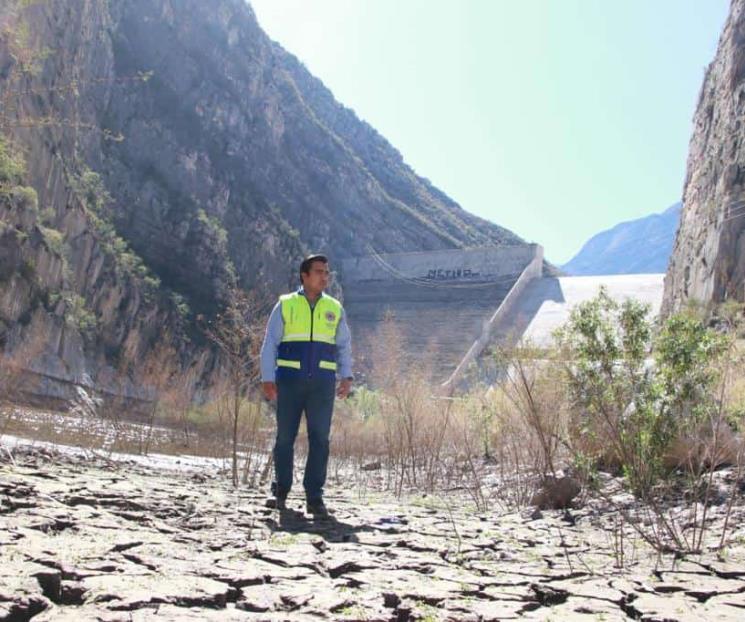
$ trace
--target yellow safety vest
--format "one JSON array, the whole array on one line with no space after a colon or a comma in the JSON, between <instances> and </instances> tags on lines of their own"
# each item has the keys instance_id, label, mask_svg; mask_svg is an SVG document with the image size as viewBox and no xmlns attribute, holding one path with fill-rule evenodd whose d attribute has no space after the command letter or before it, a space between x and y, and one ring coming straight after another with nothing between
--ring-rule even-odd
<instances>
[{"instance_id":1,"label":"yellow safety vest","mask_svg":"<svg viewBox=\"0 0 745 622\"><path fill-rule=\"evenodd\" d=\"M297 376L334 375L337 369L336 356L336 331L341 318L342 304L333 297L323 294L318 299L312 311L307 298L300 291L280 296L281 311L284 327L283 337L279 347L277 363L277 370L280 375Z\"/></svg>"}]
</instances>

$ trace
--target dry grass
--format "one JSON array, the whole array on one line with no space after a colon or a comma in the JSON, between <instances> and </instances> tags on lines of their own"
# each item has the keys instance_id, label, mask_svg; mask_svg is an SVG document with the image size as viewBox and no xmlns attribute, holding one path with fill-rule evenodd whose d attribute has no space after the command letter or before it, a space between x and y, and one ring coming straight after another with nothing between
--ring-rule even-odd
<instances>
[{"instance_id":1,"label":"dry grass","mask_svg":"<svg viewBox=\"0 0 745 622\"><path fill-rule=\"evenodd\" d=\"M31 391L38 380L36 375L28 372L33 368L33 363L43 352L46 341L46 332L37 326L34 337L19 344L13 348L7 345L0 354L0 438L4 435L12 424L15 414L14 406L21 398L23 393Z\"/></svg>"},{"instance_id":2,"label":"dry grass","mask_svg":"<svg viewBox=\"0 0 745 622\"><path fill-rule=\"evenodd\" d=\"M633 440L601 425L587 435L586 416L571 399L565 374L567 364L554 353L523 348L504 353L506 375L486 395L482 390L454 398L442 396L427 380L425 370L406 359L395 324L390 321L383 326L372 358L379 360L372 373L375 389L360 388L347 400L337 402L332 428L329 476L361 490L383 489L401 496L412 492L469 498L477 510L512 509L528 505L541 483L553 477L570 474L582 481L587 496L591 485L608 454L600 450ZM197 408L182 397L193 378L175 376L160 357L149 367L163 369L163 382L153 384L154 408L136 423L126 420L126 413L81 397L62 424L60 418L36 414L33 436L106 450L195 454L222 459L229 473L234 446L237 457L241 484L255 487L266 483L271 471L271 452L275 430L273 406L252 397L242 400L237 415L231 381L214 386L211 401ZM707 511L721 485L715 471L722 464L734 465L734 478L728 483L727 514L739 496L744 452L741 437L745 416L745 366L737 348L725 359L716 404L697 428L684 428L669 446L668 478L636 506L617 508L621 522L659 550L690 551L725 544L728 523L720 534L707 534ZM306 451L305 429L301 426L296 455L300 463ZM623 540L615 544L623 551Z\"/></svg>"}]
</instances>

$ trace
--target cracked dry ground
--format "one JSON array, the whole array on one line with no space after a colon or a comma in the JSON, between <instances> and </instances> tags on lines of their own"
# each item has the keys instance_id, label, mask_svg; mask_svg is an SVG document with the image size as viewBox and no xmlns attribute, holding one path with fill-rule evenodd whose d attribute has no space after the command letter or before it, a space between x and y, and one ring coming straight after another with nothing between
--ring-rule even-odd
<instances>
[{"instance_id":1,"label":"cracked dry ground","mask_svg":"<svg viewBox=\"0 0 745 622\"><path fill-rule=\"evenodd\" d=\"M511 619L598 620L745 620L745 564L708 559L658 564L640 554L631 569L615 570L611 543L589 510L574 510L570 522L563 513L479 515L462 503L449 508L418 497L405 504L378 494L361 498L352 490L331 489L327 499L336 512L331 521L315 522L297 510L281 514L263 506L264 496L257 491L234 490L222 479L201 473L155 472L133 464L35 451L15 456L15 461L0 463L0 620L313 620L507 620ZM291 496L291 505L300 510L301 498Z\"/></svg>"}]
</instances>

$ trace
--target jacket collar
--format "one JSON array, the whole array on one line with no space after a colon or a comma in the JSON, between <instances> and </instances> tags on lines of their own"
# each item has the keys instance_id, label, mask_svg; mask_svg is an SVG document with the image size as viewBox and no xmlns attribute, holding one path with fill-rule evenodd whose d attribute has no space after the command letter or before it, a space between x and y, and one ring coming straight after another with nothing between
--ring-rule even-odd
<instances>
[{"instance_id":1,"label":"jacket collar","mask_svg":"<svg viewBox=\"0 0 745 622\"><path fill-rule=\"evenodd\" d=\"M325 296L324 292L323 291L315 301L311 303L311 302L307 297L304 290L304 287L301 286L296 292L306 298L311 309L315 309L315 307L321 299Z\"/></svg>"},{"instance_id":2,"label":"jacket collar","mask_svg":"<svg viewBox=\"0 0 745 622\"><path fill-rule=\"evenodd\" d=\"M300 286L296 293L300 294L304 296L305 296L304 286ZM322 291L319 296L319 299L325 296L325 293Z\"/></svg>"}]
</instances>

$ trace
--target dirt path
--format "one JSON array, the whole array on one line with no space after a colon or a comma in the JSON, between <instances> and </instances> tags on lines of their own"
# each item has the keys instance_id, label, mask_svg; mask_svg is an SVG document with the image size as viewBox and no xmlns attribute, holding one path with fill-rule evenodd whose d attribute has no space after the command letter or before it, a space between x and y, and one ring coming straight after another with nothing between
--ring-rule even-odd
<instances>
[{"instance_id":1,"label":"dirt path","mask_svg":"<svg viewBox=\"0 0 745 622\"><path fill-rule=\"evenodd\" d=\"M353 490L331 489L326 499L335 512L331 521L315 522L302 513L302 498L290 497L293 510L282 514L264 507L264 495L256 491L234 491L222 480L203 472L181 473L150 471L140 465L34 450L0 462L0 620L306 620L319 619L399 621L545 619L562 620L745 620L745 552L741 546L732 548L727 563L706 557L692 561L663 559L660 564L644 546L626 541L627 569L618 570L606 517L590 509L556 512L479 515L462 502L422 497L411 498L404 504L379 494L359 498Z\"/></svg>"}]
</instances>

